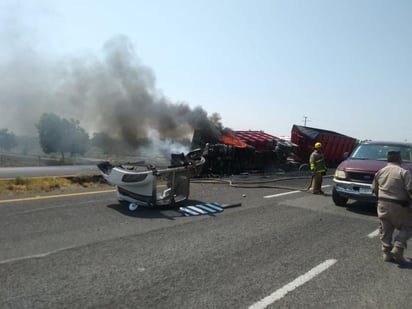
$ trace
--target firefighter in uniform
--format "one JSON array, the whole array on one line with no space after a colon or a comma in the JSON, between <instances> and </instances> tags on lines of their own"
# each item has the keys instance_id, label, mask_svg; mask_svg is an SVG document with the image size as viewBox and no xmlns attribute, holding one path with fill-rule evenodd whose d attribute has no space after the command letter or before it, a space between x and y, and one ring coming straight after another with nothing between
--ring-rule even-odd
<instances>
[{"instance_id":1,"label":"firefighter in uniform","mask_svg":"<svg viewBox=\"0 0 412 309\"><path fill-rule=\"evenodd\" d=\"M409 206L411 201L412 189L412 178L409 171L401 167L402 162L400 152L394 151L389 151L387 157L387 165L376 173L372 184L372 188L377 196L377 211L380 225L379 229L384 261L394 261L398 263L405 263L406 261L403 255L406 248L408 239L412 236L412 210ZM400 232L393 238L393 234L396 228Z\"/></svg>"},{"instance_id":2,"label":"firefighter in uniform","mask_svg":"<svg viewBox=\"0 0 412 309\"><path fill-rule=\"evenodd\" d=\"M310 169L312 172L312 193L315 194L322 194L324 193L321 189L322 184L323 176L326 173L327 169L322 149L322 145L320 142L316 142L314 146L314 149L310 156L309 162L310 164Z\"/></svg>"}]
</instances>

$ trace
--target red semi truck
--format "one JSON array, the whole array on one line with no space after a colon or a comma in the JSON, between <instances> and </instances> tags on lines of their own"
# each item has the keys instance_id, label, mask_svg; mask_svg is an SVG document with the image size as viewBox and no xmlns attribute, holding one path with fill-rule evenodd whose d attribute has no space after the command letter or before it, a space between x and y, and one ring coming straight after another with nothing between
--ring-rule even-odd
<instances>
[{"instance_id":1,"label":"red semi truck","mask_svg":"<svg viewBox=\"0 0 412 309\"><path fill-rule=\"evenodd\" d=\"M289 155L293 153L297 145L291 143L278 137L266 133L262 131L240 131L224 130L218 133L218 130L210 131L198 129L194 131L192 142L192 149L201 148L206 162L202 171L212 174L237 174L245 172L256 171L272 172L277 167L285 169L295 166L294 162L288 162Z\"/></svg>"},{"instance_id":2,"label":"red semi truck","mask_svg":"<svg viewBox=\"0 0 412 309\"><path fill-rule=\"evenodd\" d=\"M291 142L298 145L295 154L302 163L308 163L310 155L313 150L313 147L316 142L322 143L324 155L328 166L335 167L342 161L344 160L344 153L350 154L354 149L358 143L357 139L332 131L322 129L303 126L293 125L291 133Z\"/></svg>"}]
</instances>

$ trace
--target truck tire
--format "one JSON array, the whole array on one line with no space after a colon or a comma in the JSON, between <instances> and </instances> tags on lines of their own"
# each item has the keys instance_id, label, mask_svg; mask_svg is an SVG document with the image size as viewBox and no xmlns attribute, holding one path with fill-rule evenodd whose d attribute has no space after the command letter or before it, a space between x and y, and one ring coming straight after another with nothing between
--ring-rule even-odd
<instances>
[{"instance_id":1,"label":"truck tire","mask_svg":"<svg viewBox=\"0 0 412 309\"><path fill-rule=\"evenodd\" d=\"M348 199L348 198L342 196L337 192L335 187L334 186L332 193L332 197L333 201L336 206L340 206L342 207L346 206Z\"/></svg>"}]
</instances>

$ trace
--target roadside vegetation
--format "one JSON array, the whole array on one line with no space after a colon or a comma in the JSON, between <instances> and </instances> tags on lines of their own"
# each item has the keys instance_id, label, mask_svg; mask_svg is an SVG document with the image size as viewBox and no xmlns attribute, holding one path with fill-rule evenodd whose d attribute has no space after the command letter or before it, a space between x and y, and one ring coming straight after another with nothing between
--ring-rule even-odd
<instances>
[{"instance_id":1,"label":"roadside vegetation","mask_svg":"<svg viewBox=\"0 0 412 309\"><path fill-rule=\"evenodd\" d=\"M91 137L82 126L81 128L79 120L63 118L53 113L43 113L36 125L37 132L33 131L30 136L17 135L7 128L0 128L0 167L31 166L37 166L83 164L93 164L100 160L105 160L131 162L136 161L136 157L150 157L150 159L158 159L154 156L159 156L160 159L164 159L162 153L156 154L153 151L153 138L149 137L141 138L137 137L131 141L127 141L119 137L113 136L106 132L94 132ZM190 139L185 137L175 142L183 146L190 147L191 143Z\"/></svg>"},{"instance_id":2,"label":"roadside vegetation","mask_svg":"<svg viewBox=\"0 0 412 309\"><path fill-rule=\"evenodd\" d=\"M0 180L0 196L5 196L51 192L66 192L89 188L109 187L102 177L97 175L92 175L90 176L86 175L84 176L62 177L36 177L32 178L24 177L17 177L13 179Z\"/></svg>"},{"instance_id":3,"label":"roadside vegetation","mask_svg":"<svg viewBox=\"0 0 412 309\"><path fill-rule=\"evenodd\" d=\"M7 128L0 128L0 167L50 166L96 164L100 161L135 162L137 157L142 158L149 157L144 153L137 152L138 146L144 149L153 145L150 138L137 138L132 145L105 132L96 132L90 137L86 130L80 126L80 121L73 119L67 119L53 113L43 113L36 125L37 134L29 136L17 135ZM0 198L4 196L53 192L65 192L88 188L110 187L100 175L84 175L73 177L16 177L12 179L0 179ZM190 141L186 139L181 142L190 146ZM150 159L155 159L150 153Z\"/></svg>"}]
</instances>

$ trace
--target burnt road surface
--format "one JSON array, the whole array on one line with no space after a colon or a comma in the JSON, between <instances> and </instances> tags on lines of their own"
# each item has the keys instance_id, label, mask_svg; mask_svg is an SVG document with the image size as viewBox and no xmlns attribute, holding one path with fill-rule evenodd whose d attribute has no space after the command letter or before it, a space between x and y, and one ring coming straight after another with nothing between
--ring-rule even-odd
<instances>
[{"instance_id":1,"label":"burnt road surface","mask_svg":"<svg viewBox=\"0 0 412 309\"><path fill-rule=\"evenodd\" d=\"M101 190L62 195L28 198L17 197L0 199L0 308L268 308L411 308L412 265L400 266L382 261L377 234L378 223L373 205L353 204L349 207L335 207L330 196L332 179L326 178L324 183L327 196L313 195L304 191L308 184L309 179L295 179L272 183L254 184L255 188L234 187L226 183L192 181L191 186L190 204L201 202L242 203L240 207L229 208L220 213L187 218L175 209L156 209L140 208L133 212L129 211L127 205L119 205L111 186ZM405 256L412 257L408 250Z\"/></svg>"}]
</instances>

